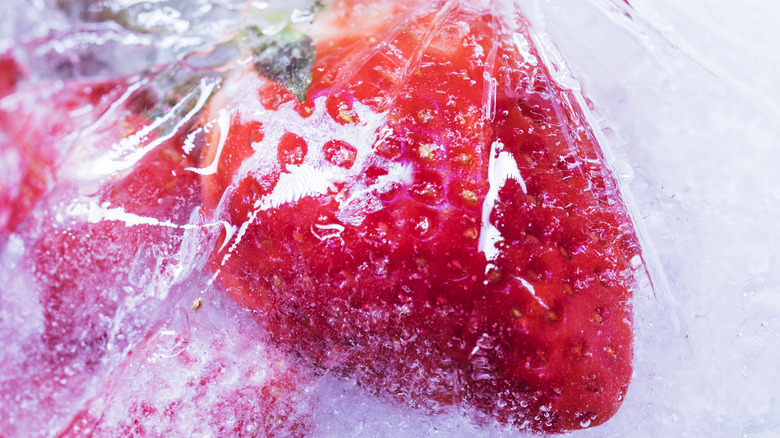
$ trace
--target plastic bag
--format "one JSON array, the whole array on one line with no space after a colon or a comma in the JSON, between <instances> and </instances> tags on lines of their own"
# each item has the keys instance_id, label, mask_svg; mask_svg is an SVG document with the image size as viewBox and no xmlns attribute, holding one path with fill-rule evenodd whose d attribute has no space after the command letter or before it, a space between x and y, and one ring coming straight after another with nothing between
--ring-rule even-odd
<instances>
[{"instance_id":1,"label":"plastic bag","mask_svg":"<svg viewBox=\"0 0 780 438\"><path fill-rule=\"evenodd\" d=\"M1 105L4 184L0 187L4 300L10 302L0 326L10 343L2 358L2 428L11 435L166 434L292 435L325 434L339 427L326 419L342 398L389 412L418 431L441 424L449 430L559 432L607 422L621 404L630 380L633 344L631 298L643 269L638 239L602 147L605 143L567 70L531 28L517 5L506 2L384 2L285 5L261 3L193 6L65 2L39 12L64 27L41 39L24 39L7 56L12 69ZM350 412L342 424L358 424Z\"/></svg>"}]
</instances>

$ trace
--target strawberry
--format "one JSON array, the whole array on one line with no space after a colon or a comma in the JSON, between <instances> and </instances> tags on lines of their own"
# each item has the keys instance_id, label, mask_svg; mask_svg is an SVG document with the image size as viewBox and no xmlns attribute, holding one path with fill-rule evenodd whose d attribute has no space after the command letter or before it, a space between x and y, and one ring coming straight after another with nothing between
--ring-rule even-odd
<instances>
[{"instance_id":1,"label":"strawberry","mask_svg":"<svg viewBox=\"0 0 780 438\"><path fill-rule=\"evenodd\" d=\"M160 304L182 272L187 272L192 257L183 243L190 216L200 199L197 175L184 169L194 165L193 156L182 149L184 130L165 139L149 134L139 141L141 148L151 145L133 166L96 181L90 175L119 144L129 144L152 123L140 114L153 104L147 92L140 89L133 94L125 95L110 113L102 113L102 124L89 124L92 132L79 134L80 141L71 149L62 151L61 166L46 162L50 185L57 176L57 187L41 186L35 197L44 198L39 205L14 231L25 247L24 258L20 260L20 274L31 277L31 293L37 293L42 320L39 346L24 350L29 353L0 381L0 399L20 394L32 394L41 409L30 410L25 416L16 411L18 403L3 403L0 407L0 429L12 431L14 416L33 423L39 414L53 426L73 409L72 403L89 390L90 385L101 378L118 354L144 336ZM30 131L29 138L40 135L40 147L67 144L71 124L46 132L54 124L38 126L45 131ZM77 98L79 92L69 91L51 102L54 123L63 109L56 104L72 102L91 108L100 108L100 103L87 103ZM117 84L91 84L89 90L115 90ZM81 90L79 82L65 83L65 90ZM44 196L43 188L54 190L50 196Z\"/></svg>"},{"instance_id":2,"label":"strawberry","mask_svg":"<svg viewBox=\"0 0 780 438\"><path fill-rule=\"evenodd\" d=\"M199 197L195 175L183 169L192 162L178 148L179 137L151 151L125 176L103 188L97 202L106 218L98 221L86 221L77 213L67 219L65 226L45 227L31 252L37 281L43 292L42 300L47 326L43 342L51 349L69 351L74 356L99 358L108 341L106 321L98 315L115 315L126 299L156 292L151 285L159 284L162 288L182 261L177 259L179 246L190 214ZM152 272L133 272L133 265L152 266ZM58 354L59 361L65 354Z\"/></svg>"},{"instance_id":3,"label":"strawberry","mask_svg":"<svg viewBox=\"0 0 780 438\"><path fill-rule=\"evenodd\" d=\"M0 215L0 237L16 230L36 204L53 188L64 159L76 148L81 147L78 136L74 134L96 123L122 95L128 89L122 82L104 82L70 81L66 85L59 83L42 85L36 88L25 88L0 100L0 158ZM132 132L127 126L140 122L117 117L118 123L98 126L100 134L93 135L93 140L99 144L99 149L106 148L116 139Z\"/></svg>"},{"instance_id":4,"label":"strawberry","mask_svg":"<svg viewBox=\"0 0 780 438\"><path fill-rule=\"evenodd\" d=\"M31 251L44 310L43 357L36 358L45 372L33 379L39 397L57 405L90 393L89 388L99 389L80 410L61 413L71 420L57 437L104 436L187 436L196 433L219 436L303 436L309 430L302 391L310 381L287 362L286 358L238 331L238 325L219 308L219 299L209 299L196 315L185 316L181 308L161 317L179 332L172 338L171 327L157 327L147 332L156 318L155 309L172 301L165 289L177 281L174 273L192 262L181 250L190 215L199 197L197 175L184 169L195 164L190 156L181 154L182 137L176 136L147 153L126 175L111 181L99 190L97 202L108 217L96 222L84 222L76 212L66 225L45 229ZM117 353L138 343L118 365ZM125 216L129 223L111 219L113 211ZM121 324L121 331L113 332L117 324ZM52 395L45 391L54 386Z\"/></svg>"},{"instance_id":5,"label":"strawberry","mask_svg":"<svg viewBox=\"0 0 780 438\"><path fill-rule=\"evenodd\" d=\"M639 248L627 211L592 130L571 92L558 86L533 47L526 22L517 11L455 1L415 2L380 1L370 8L344 0L323 11L309 32L317 47L312 82L302 103L278 83L248 67L234 73L211 103L203 125L207 135L201 162L204 213L233 224L233 232L223 236L212 259L218 281L231 296L254 312L275 343L303 356L316 366L352 379L369 389L391 395L405 403L437 410L453 404L472 407L477 419L492 419L534 432L555 433L602 424L616 412L626 392L632 369L632 291Z\"/></svg>"},{"instance_id":6,"label":"strawberry","mask_svg":"<svg viewBox=\"0 0 780 438\"><path fill-rule=\"evenodd\" d=\"M73 330L74 326L88 327L92 325L86 321L76 322L69 319L95 319L98 313L112 315L121 301L116 295L118 289L135 289L147 282L154 283L153 278L134 278L128 268L134 262L151 261L162 273L177 261L174 257L191 212L200 199L196 174L184 170L193 164L193 158L182 150L183 131L150 149L129 169L109 175L108 180L97 183L96 193L86 197L80 196L76 192L94 191L94 181L87 177L83 180L60 169L54 169L63 179L59 182L57 198L73 199L65 209L49 202L21 236L34 239L30 252L37 283L43 289L45 313L53 331L48 331L50 348L72 336L88 334L89 330ZM115 117L105 130L84 139L64 161L63 167L79 160L95 160L77 163L84 169L96 168L102 157L118 144L139 135L151 122L139 114L149 103L149 96L143 90L125 98L123 110L115 110L111 115ZM70 133L68 125L46 139L54 143ZM146 135L137 148L156 143L154 135ZM94 84L88 90L117 87L113 84ZM90 344L84 339L71 339L82 346ZM85 306L98 305L94 312L85 312ZM73 90L79 84L70 84Z\"/></svg>"}]
</instances>

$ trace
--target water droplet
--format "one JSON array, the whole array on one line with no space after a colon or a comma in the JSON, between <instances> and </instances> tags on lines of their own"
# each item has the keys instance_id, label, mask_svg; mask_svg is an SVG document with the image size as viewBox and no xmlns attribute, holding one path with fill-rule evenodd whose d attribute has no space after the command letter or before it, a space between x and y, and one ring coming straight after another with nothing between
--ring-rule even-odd
<instances>
[{"instance_id":1,"label":"water droplet","mask_svg":"<svg viewBox=\"0 0 780 438\"><path fill-rule=\"evenodd\" d=\"M295 8L292 12L290 16L290 21L293 23L297 23L314 20L315 15L313 9L299 9Z\"/></svg>"},{"instance_id":2,"label":"water droplet","mask_svg":"<svg viewBox=\"0 0 780 438\"><path fill-rule=\"evenodd\" d=\"M430 227L430 223L428 218L426 217L422 217L418 219L418 223L415 225L415 229L421 233L422 234L424 234Z\"/></svg>"}]
</instances>

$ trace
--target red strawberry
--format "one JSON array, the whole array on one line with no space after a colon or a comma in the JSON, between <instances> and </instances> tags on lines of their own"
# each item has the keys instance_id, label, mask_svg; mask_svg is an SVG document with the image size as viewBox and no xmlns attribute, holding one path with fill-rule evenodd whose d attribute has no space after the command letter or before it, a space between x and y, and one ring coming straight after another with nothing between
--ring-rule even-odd
<instances>
[{"instance_id":1,"label":"red strawberry","mask_svg":"<svg viewBox=\"0 0 780 438\"><path fill-rule=\"evenodd\" d=\"M52 165L52 172L61 176L53 196L46 198L16 233L27 249L21 264L31 277L40 302L42 322L40 345L31 348L26 358L9 371L27 370L17 375L6 372L0 387L0 399L26 393L34 397L36 409L26 408L27 413L15 412L19 403L0 403L0 429L11 432L15 421L47 420L52 428L75 407L74 403L107 371L112 360L124 349L143 338L178 274L189 269L189 252L181 250L191 212L199 202L200 194L197 175L184 169L194 165L194 159L181 148L184 141L182 132L158 144L152 133L142 140L141 146L157 145L147 152L128 170L111 174L107 182L97 183L80 175L93 170L94 162L80 162L77 168L67 168L78 157L100 157L110 151L123 137L130 138L143 131L149 122L139 115L138 99L146 100L144 93L140 91L123 100L107 117L112 117L104 130L91 124L92 133L85 133L61 168ZM40 139L58 145L65 142L70 131L44 133ZM65 89L78 89L78 83L70 83ZM112 135L114 141L105 143Z\"/></svg>"},{"instance_id":2,"label":"red strawberry","mask_svg":"<svg viewBox=\"0 0 780 438\"><path fill-rule=\"evenodd\" d=\"M235 74L212 101L202 164L205 209L235 225L214 258L219 281L234 298L254 310L275 341L325 367L411 404L431 407L463 403L490 417L535 432L560 432L601 424L619 408L631 377L633 260L639 260L639 248L627 212L592 131L572 94L556 84L537 54L520 13L462 2L377 2L371 9L346 1L323 12L311 31L317 50L313 81L302 104L281 86L250 70Z\"/></svg>"},{"instance_id":3,"label":"red strawberry","mask_svg":"<svg viewBox=\"0 0 780 438\"><path fill-rule=\"evenodd\" d=\"M162 287L174 277L173 270L181 268L178 251L190 214L199 197L197 182L194 174L183 169L192 163L178 145L179 136L161 145L147 154L128 175L102 189L101 194L91 207L86 203L81 204L84 210L65 217L65 226L45 226L40 238L33 246L32 257L35 264L36 279L42 290L42 299L47 326L43 341L51 349L65 349L75 356L99 358L106 342L110 322L98 315L113 316L122 307L129 306L124 300L146 295L151 299L154 295L153 285L158 284ZM103 217L96 221L87 221L90 208ZM134 272L133 266L148 266L139 272ZM57 357L61 359L66 356L62 350Z\"/></svg>"},{"instance_id":4,"label":"red strawberry","mask_svg":"<svg viewBox=\"0 0 780 438\"><path fill-rule=\"evenodd\" d=\"M37 281L44 291L44 305L57 332L66 337L87 334L89 330L73 330L73 326L89 327L90 323L64 322L72 318L96 319L97 314L112 315L121 301L116 290L139 289L161 279L145 278L149 273L130 273L132 263L143 265L145 261L155 266L159 275L180 261L176 260L177 249L190 215L200 199L197 175L185 170L195 162L182 148L184 137L182 132L154 146L155 137L152 133L140 139L137 148L153 147L127 170L109 176L109 180L98 184L97 194L80 198L71 186L79 186L78 192L87 192L95 182L74 177L60 182L58 198L73 199L65 211L53 201L37 220L44 223L37 229L33 223L24 235L41 236L32 246L31 254ZM114 110L115 119L105 131L87 137L82 143L98 143L75 151L65 165L86 157L96 160L77 163L81 173L99 165L99 158L110 151L117 144L140 135L151 122L141 116L133 104L148 98L141 90L126 101L124 111ZM69 132L58 132L47 140L55 142ZM101 306L93 312L85 312L84 306ZM62 342L58 334L51 342ZM90 343L80 338L79 343L83 346Z\"/></svg>"},{"instance_id":5,"label":"red strawberry","mask_svg":"<svg viewBox=\"0 0 780 438\"><path fill-rule=\"evenodd\" d=\"M70 81L65 84L57 83L21 90L0 100L0 191L0 237L15 230L25 219L32 209L54 185L63 160L77 147L85 148L76 134L96 123L127 90L127 86L119 82L98 82ZM92 141L96 142L99 149L108 148L113 141L130 133L139 123L136 115L124 115L112 118L118 123L105 123L94 125L99 131L92 135Z\"/></svg>"}]
</instances>

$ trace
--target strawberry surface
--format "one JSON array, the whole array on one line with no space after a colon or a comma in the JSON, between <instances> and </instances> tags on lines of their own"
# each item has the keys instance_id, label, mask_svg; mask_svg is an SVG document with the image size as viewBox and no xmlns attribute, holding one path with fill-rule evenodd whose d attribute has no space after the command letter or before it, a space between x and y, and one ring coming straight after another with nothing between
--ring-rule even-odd
<instances>
[{"instance_id":1,"label":"strawberry surface","mask_svg":"<svg viewBox=\"0 0 780 438\"><path fill-rule=\"evenodd\" d=\"M121 81L108 82L70 81L65 84L53 83L20 89L0 100L0 191L0 237L16 230L36 204L53 188L61 173L67 173L70 169L62 169L64 160L76 149L89 149L91 145L97 150L104 151L116 140L132 133L142 121L133 113L115 114L102 124L97 122L128 89ZM93 131L88 139L79 138L80 132L91 127Z\"/></svg>"},{"instance_id":2,"label":"strawberry surface","mask_svg":"<svg viewBox=\"0 0 780 438\"><path fill-rule=\"evenodd\" d=\"M632 334L631 295L640 252L631 221L592 130L572 93L558 85L540 60L520 13L489 2L378 2L371 8L344 1L328 5L310 30L318 52L306 101L298 102L286 89L248 67L233 74L212 101L202 129L207 133L201 165L205 213L234 224L219 244L212 262L220 284L238 301L254 311L275 342L325 368L410 404L438 411L450 405L473 406L477 420L494 419L526 430L549 433L594 426L608 420L620 406L631 376Z\"/></svg>"},{"instance_id":3,"label":"strawberry surface","mask_svg":"<svg viewBox=\"0 0 780 438\"><path fill-rule=\"evenodd\" d=\"M176 269L181 269L178 251L189 216L199 197L197 182L194 175L183 170L190 161L178 147L178 138L149 152L130 173L106 185L96 200L81 200L60 225L44 225L32 248L32 263L36 281L41 289L46 325L43 341L51 351L60 351L55 359L76 358L99 359L109 342L108 333L115 322L100 316L113 318L119 310L123 312L133 307L131 301L139 297L156 298L154 293L165 294L154 287L166 288ZM151 270L134 271L132 266L151 266ZM105 216L99 220L89 220L89 214Z\"/></svg>"}]
</instances>

